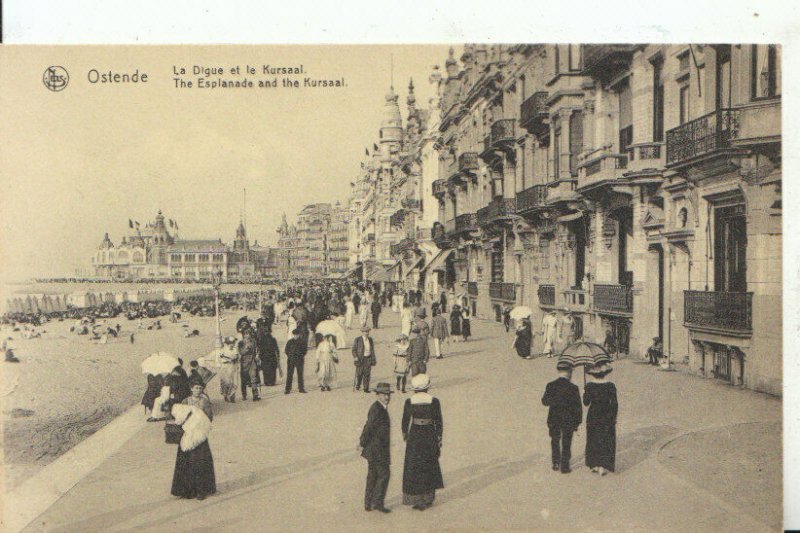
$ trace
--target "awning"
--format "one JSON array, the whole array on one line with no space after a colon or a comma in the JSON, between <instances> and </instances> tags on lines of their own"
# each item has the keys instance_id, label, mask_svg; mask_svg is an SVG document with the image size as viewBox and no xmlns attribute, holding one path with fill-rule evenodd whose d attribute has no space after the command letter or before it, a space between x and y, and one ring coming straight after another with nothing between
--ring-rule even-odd
<instances>
[{"instance_id":1,"label":"awning","mask_svg":"<svg viewBox=\"0 0 800 533\"><path fill-rule=\"evenodd\" d=\"M557 218L558 222L565 223L563 222L568 222L580 219L582 216L583 218L583 212L579 212L575 213L561 216Z\"/></svg>"},{"instance_id":2,"label":"awning","mask_svg":"<svg viewBox=\"0 0 800 533\"><path fill-rule=\"evenodd\" d=\"M376 282L391 282L392 280L391 269L384 269L374 272L371 278L371 281Z\"/></svg>"},{"instance_id":3,"label":"awning","mask_svg":"<svg viewBox=\"0 0 800 533\"><path fill-rule=\"evenodd\" d=\"M420 257L413 265L412 267L408 268L403 277L407 277L416 269L422 264L424 258Z\"/></svg>"},{"instance_id":4,"label":"awning","mask_svg":"<svg viewBox=\"0 0 800 533\"><path fill-rule=\"evenodd\" d=\"M449 249L442 251L429 262L422 270L437 271L445 271L446 268L445 265L446 260L451 256L454 251L453 249Z\"/></svg>"},{"instance_id":5,"label":"awning","mask_svg":"<svg viewBox=\"0 0 800 533\"><path fill-rule=\"evenodd\" d=\"M350 269L340 276L340 279L347 279L353 277L358 277L359 272L363 269L363 265L358 265Z\"/></svg>"}]
</instances>

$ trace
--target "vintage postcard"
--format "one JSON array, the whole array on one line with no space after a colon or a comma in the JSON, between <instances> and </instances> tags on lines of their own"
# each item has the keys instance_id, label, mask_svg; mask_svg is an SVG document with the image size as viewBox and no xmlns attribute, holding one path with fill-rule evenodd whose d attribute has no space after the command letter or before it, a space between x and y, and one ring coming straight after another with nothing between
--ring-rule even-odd
<instances>
[{"instance_id":1,"label":"vintage postcard","mask_svg":"<svg viewBox=\"0 0 800 533\"><path fill-rule=\"evenodd\" d=\"M554 44L477 42L447 45L189 46L7 46L0 49L2 199L0 203L0 318L4 528L8 531L155 531L568 530L775 531L783 529L782 47L776 43Z\"/></svg>"}]
</instances>

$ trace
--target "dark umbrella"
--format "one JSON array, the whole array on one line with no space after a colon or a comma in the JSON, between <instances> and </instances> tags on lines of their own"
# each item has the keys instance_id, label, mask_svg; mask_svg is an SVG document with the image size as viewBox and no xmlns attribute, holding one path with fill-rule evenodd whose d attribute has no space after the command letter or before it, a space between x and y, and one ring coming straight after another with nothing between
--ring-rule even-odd
<instances>
[{"instance_id":1,"label":"dark umbrella","mask_svg":"<svg viewBox=\"0 0 800 533\"><path fill-rule=\"evenodd\" d=\"M585 368L604 363L610 363L611 359L608 353L601 345L590 342L580 341L567 346L562 352L558 358L558 362L567 362L574 367L579 366L584 366L584 385L585 383Z\"/></svg>"}]
</instances>

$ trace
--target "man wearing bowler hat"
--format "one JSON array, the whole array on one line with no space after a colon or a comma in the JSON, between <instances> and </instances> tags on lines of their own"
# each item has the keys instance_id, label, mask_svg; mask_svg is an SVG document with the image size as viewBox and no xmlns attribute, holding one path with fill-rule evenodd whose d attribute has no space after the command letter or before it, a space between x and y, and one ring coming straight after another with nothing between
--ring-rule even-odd
<instances>
[{"instance_id":1,"label":"man wearing bowler hat","mask_svg":"<svg viewBox=\"0 0 800 533\"><path fill-rule=\"evenodd\" d=\"M582 406L578 386L571 382L572 370L572 364L560 360L557 364L558 378L547 384L542 403L549 408L547 423L551 440L552 462L552 469L566 474L570 472L571 446L573 434L582 422Z\"/></svg>"},{"instance_id":2,"label":"man wearing bowler hat","mask_svg":"<svg viewBox=\"0 0 800 533\"><path fill-rule=\"evenodd\" d=\"M388 383L380 382L375 389L377 399L370 408L366 422L361 435L358 449L361 451L361 456L368 460L368 472L365 493L365 511L377 510L387 514L391 511L384 506L384 501L390 476L390 418L388 412L388 405L393 391Z\"/></svg>"},{"instance_id":3,"label":"man wearing bowler hat","mask_svg":"<svg viewBox=\"0 0 800 533\"><path fill-rule=\"evenodd\" d=\"M369 383L371 375L371 368L376 365L376 358L373 338L369 337L370 329L367 325L361 328L362 335L354 340L352 350L352 354L354 359L355 371L355 390L360 390L361 385L363 384L365 394L369 392Z\"/></svg>"}]
</instances>

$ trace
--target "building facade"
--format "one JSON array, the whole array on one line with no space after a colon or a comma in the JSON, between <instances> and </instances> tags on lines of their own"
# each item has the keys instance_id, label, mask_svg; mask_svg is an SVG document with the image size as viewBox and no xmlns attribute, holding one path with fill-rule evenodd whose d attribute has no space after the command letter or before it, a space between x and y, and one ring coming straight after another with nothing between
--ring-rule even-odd
<instances>
[{"instance_id":1,"label":"building facade","mask_svg":"<svg viewBox=\"0 0 800 533\"><path fill-rule=\"evenodd\" d=\"M623 352L640 357L657 335L673 361L686 361L693 372L777 395L781 388L781 84L779 47L764 45L566 45L464 46L460 67L451 53L443 81L439 145L441 179L433 184L440 211L433 238L443 250L451 250L454 286L479 316L497 318L503 306L526 305L534 310L533 322L540 325L545 313L556 313L576 337L601 342L610 334Z\"/></svg>"}]
</instances>

